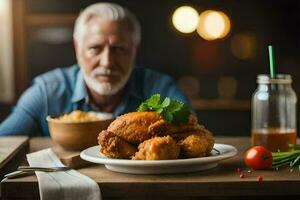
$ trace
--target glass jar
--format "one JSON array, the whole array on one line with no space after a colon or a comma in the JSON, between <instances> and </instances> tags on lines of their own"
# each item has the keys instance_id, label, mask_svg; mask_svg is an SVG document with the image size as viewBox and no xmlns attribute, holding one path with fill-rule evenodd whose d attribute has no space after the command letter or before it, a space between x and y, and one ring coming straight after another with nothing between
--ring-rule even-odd
<instances>
[{"instance_id":1,"label":"glass jar","mask_svg":"<svg viewBox=\"0 0 300 200\"><path fill-rule=\"evenodd\" d=\"M296 119L297 109L296 111L297 96L291 86L292 80L291 76L286 74L278 74L275 79L271 79L269 75L258 75L257 78L258 87L252 97L252 136L251 134L252 145L260 145L265 147L272 151L284 151L288 150L288 144L290 143L295 144L297 138Z\"/></svg>"}]
</instances>

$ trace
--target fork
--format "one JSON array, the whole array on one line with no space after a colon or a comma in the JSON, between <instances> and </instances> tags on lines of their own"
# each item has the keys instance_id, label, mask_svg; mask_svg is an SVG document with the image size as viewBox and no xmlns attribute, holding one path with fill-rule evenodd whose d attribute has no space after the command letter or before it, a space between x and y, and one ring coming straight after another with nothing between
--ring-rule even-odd
<instances>
[{"instance_id":1,"label":"fork","mask_svg":"<svg viewBox=\"0 0 300 200\"><path fill-rule=\"evenodd\" d=\"M28 175L32 175L35 171L52 172L61 171L66 171L71 169L73 168L67 167L35 167L25 166L21 166L19 167L18 167L17 171L12 172L8 174L4 175L4 177L8 178L8 179L20 177Z\"/></svg>"},{"instance_id":2,"label":"fork","mask_svg":"<svg viewBox=\"0 0 300 200\"><path fill-rule=\"evenodd\" d=\"M26 172L39 171L48 172L63 171L69 170L72 168L68 167L37 167L23 166L19 166L17 170L20 171Z\"/></svg>"}]
</instances>

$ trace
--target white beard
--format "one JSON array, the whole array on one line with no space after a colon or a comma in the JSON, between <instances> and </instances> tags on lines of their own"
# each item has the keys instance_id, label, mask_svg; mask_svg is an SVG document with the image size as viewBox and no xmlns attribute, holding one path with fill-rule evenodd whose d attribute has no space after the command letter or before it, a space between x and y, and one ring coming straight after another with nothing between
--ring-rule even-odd
<instances>
[{"instance_id":1,"label":"white beard","mask_svg":"<svg viewBox=\"0 0 300 200\"><path fill-rule=\"evenodd\" d=\"M92 71L90 75L86 74L85 70L81 69L82 72L84 76L84 79L88 87L100 95L113 95L120 91L126 84L129 79L130 76L132 71L132 67L126 74L115 73L113 72L109 69L101 67L97 67ZM110 75L112 74L121 77L120 81L117 81L119 82L113 84L105 82L103 83L96 79L97 75Z\"/></svg>"}]
</instances>

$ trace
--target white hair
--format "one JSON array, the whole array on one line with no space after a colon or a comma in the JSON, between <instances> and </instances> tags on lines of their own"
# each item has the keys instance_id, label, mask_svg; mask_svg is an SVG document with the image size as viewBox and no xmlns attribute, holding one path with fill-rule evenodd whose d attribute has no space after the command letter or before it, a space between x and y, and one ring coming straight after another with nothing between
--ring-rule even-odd
<instances>
[{"instance_id":1,"label":"white hair","mask_svg":"<svg viewBox=\"0 0 300 200\"><path fill-rule=\"evenodd\" d=\"M84 36L86 27L85 27L87 23L92 17L97 16L109 21L117 21L124 22L128 27L128 29L132 34L134 44L137 45L140 43L141 38L141 34L140 25L138 21L134 15L128 10L115 3L97 3L89 6L82 11L76 20L74 28L74 31L73 36L74 40L80 44L83 36Z\"/></svg>"}]
</instances>

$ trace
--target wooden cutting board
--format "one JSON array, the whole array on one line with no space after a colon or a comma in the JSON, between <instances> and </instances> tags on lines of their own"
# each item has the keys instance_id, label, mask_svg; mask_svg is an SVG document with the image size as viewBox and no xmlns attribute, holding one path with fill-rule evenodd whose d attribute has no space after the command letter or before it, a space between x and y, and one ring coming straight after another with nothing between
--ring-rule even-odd
<instances>
[{"instance_id":1,"label":"wooden cutting board","mask_svg":"<svg viewBox=\"0 0 300 200\"><path fill-rule=\"evenodd\" d=\"M92 163L81 159L80 156L80 152L82 151L74 151L66 150L59 146L60 145L55 144L48 138L42 138L38 137L40 138L31 138L30 141L30 152L34 152L39 150L51 147L56 154L57 154L60 159L65 165L70 167L76 169L86 166L91 165Z\"/></svg>"},{"instance_id":2,"label":"wooden cutting board","mask_svg":"<svg viewBox=\"0 0 300 200\"><path fill-rule=\"evenodd\" d=\"M61 147L59 146L55 146L51 148L53 149L53 150L58 156L62 162L64 164L67 166L72 167L70 168L76 169L87 166L93 163L86 161L82 159L81 160L80 153L82 151L73 151L65 150Z\"/></svg>"}]
</instances>

